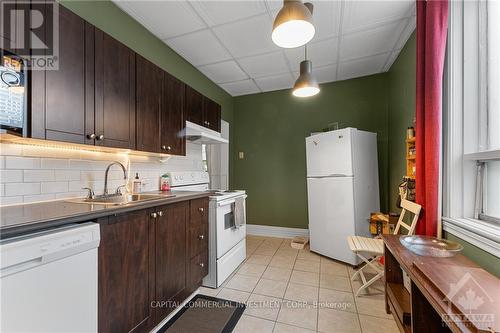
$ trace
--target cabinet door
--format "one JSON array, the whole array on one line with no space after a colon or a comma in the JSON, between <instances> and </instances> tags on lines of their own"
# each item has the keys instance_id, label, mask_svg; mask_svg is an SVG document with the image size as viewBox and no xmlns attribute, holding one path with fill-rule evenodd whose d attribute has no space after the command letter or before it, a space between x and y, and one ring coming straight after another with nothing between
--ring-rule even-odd
<instances>
[{"instance_id":1,"label":"cabinet door","mask_svg":"<svg viewBox=\"0 0 500 333\"><path fill-rule=\"evenodd\" d=\"M95 39L95 126L96 144L111 147L135 149L135 53L123 44L96 28Z\"/></svg>"},{"instance_id":2,"label":"cabinet door","mask_svg":"<svg viewBox=\"0 0 500 333\"><path fill-rule=\"evenodd\" d=\"M161 207L157 209L159 215L155 218L156 260L156 292L155 299L161 301L182 301L184 296L182 292L186 287L187 254L186 237L187 220L189 215L189 202L182 202ZM175 308L172 306L167 306L158 309L159 320Z\"/></svg>"},{"instance_id":3,"label":"cabinet door","mask_svg":"<svg viewBox=\"0 0 500 333\"><path fill-rule=\"evenodd\" d=\"M204 101L203 116L204 114L203 126L204 126L215 131L220 132L221 122L220 124L221 118L221 109L220 105L206 97L205 96Z\"/></svg>"},{"instance_id":4,"label":"cabinet door","mask_svg":"<svg viewBox=\"0 0 500 333\"><path fill-rule=\"evenodd\" d=\"M137 140L137 149L142 151L155 152L160 152L160 101L162 88L163 72L159 67L140 56L136 54L136 104L137 118L136 122Z\"/></svg>"},{"instance_id":5,"label":"cabinet door","mask_svg":"<svg viewBox=\"0 0 500 333\"><path fill-rule=\"evenodd\" d=\"M199 125L203 125L203 95L186 84L185 95L185 104L186 120Z\"/></svg>"},{"instance_id":6,"label":"cabinet door","mask_svg":"<svg viewBox=\"0 0 500 333\"><path fill-rule=\"evenodd\" d=\"M92 73L86 70L93 67L93 28L86 24L84 20L62 6L59 6L59 43L58 70L32 71L32 136L36 138L55 140L78 143L86 143L86 114L93 116L93 101L89 103L86 94L93 80Z\"/></svg>"},{"instance_id":7,"label":"cabinet door","mask_svg":"<svg viewBox=\"0 0 500 333\"><path fill-rule=\"evenodd\" d=\"M101 219L99 222L101 226L101 240L99 249L98 272L98 284L99 294L98 317L100 333L113 332L147 332L153 323L153 313L150 305L154 298L154 225L150 221L149 212L145 210L137 211Z\"/></svg>"},{"instance_id":8,"label":"cabinet door","mask_svg":"<svg viewBox=\"0 0 500 333\"><path fill-rule=\"evenodd\" d=\"M177 155L185 155L185 136L184 131L185 127L184 106L184 95L185 85L174 77L165 72L164 72L162 109L160 116L161 120L160 137L161 143L160 148L162 152Z\"/></svg>"}]
</instances>

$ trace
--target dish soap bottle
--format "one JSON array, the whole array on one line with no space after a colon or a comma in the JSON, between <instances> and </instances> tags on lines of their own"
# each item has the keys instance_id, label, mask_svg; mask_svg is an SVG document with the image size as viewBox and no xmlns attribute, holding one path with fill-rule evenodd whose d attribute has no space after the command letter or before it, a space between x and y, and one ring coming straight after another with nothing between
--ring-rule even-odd
<instances>
[{"instance_id":1,"label":"dish soap bottle","mask_svg":"<svg viewBox=\"0 0 500 333\"><path fill-rule=\"evenodd\" d=\"M140 193L142 188L142 183L139 177L137 172L136 175L133 181L133 184L132 189L133 189L133 193Z\"/></svg>"}]
</instances>

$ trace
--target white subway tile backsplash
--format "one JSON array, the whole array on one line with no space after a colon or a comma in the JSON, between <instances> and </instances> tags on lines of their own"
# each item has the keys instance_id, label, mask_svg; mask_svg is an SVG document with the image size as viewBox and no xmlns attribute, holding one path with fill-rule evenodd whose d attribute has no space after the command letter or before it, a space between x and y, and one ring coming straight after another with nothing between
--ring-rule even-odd
<instances>
[{"instance_id":1,"label":"white subway tile backsplash","mask_svg":"<svg viewBox=\"0 0 500 333\"><path fill-rule=\"evenodd\" d=\"M41 193L57 193L68 192L68 182L61 181L59 182L42 182L41 185Z\"/></svg>"},{"instance_id":2,"label":"white subway tile backsplash","mask_svg":"<svg viewBox=\"0 0 500 333\"><path fill-rule=\"evenodd\" d=\"M0 183L8 183L19 182L23 182L23 171L21 170L0 170Z\"/></svg>"},{"instance_id":3,"label":"white subway tile backsplash","mask_svg":"<svg viewBox=\"0 0 500 333\"><path fill-rule=\"evenodd\" d=\"M54 170L24 170L24 182L37 182L50 181L54 181L55 179L55 174Z\"/></svg>"},{"instance_id":4,"label":"white subway tile backsplash","mask_svg":"<svg viewBox=\"0 0 500 333\"><path fill-rule=\"evenodd\" d=\"M6 165L6 169L39 169L40 167L40 158L31 158L12 156L7 156L6 159L5 163Z\"/></svg>"},{"instance_id":5,"label":"white subway tile backsplash","mask_svg":"<svg viewBox=\"0 0 500 333\"><path fill-rule=\"evenodd\" d=\"M127 167L127 174L129 183L134 177L137 171L143 183L143 191L157 190L159 186L159 177L163 174L170 171L203 171L203 164L201 158L201 145L187 143L187 156L164 158L160 161L158 157L143 156L97 152L29 146L1 143L0 148L0 205L79 197L85 196L87 192L81 187L90 187L98 194L102 194L104 187L104 175L106 167L113 161L119 161ZM109 170L108 188L111 193L119 186L124 184L123 173L119 166L114 166Z\"/></svg>"},{"instance_id":6,"label":"white subway tile backsplash","mask_svg":"<svg viewBox=\"0 0 500 333\"><path fill-rule=\"evenodd\" d=\"M7 183L9 184L5 184L5 195L8 196L31 195L36 194L40 194L40 190L41 186L40 183Z\"/></svg>"},{"instance_id":7,"label":"white subway tile backsplash","mask_svg":"<svg viewBox=\"0 0 500 333\"><path fill-rule=\"evenodd\" d=\"M69 168L69 160L67 159L44 158L43 158L41 160L41 168L44 169L65 169Z\"/></svg>"}]
</instances>

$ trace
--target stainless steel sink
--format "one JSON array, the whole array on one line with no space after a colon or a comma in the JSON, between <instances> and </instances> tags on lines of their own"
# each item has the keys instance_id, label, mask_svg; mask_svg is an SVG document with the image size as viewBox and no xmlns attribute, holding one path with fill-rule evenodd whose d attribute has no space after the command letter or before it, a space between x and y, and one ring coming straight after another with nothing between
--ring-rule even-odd
<instances>
[{"instance_id":1,"label":"stainless steel sink","mask_svg":"<svg viewBox=\"0 0 500 333\"><path fill-rule=\"evenodd\" d=\"M101 196L93 198L83 198L73 199L69 201L74 202L92 204L113 205L124 205L132 203L153 200L163 199L167 198L176 197L172 194L165 195L151 194L125 194L123 195L117 195L109 196L105 197Z\"/></svg>"}]
</instances>

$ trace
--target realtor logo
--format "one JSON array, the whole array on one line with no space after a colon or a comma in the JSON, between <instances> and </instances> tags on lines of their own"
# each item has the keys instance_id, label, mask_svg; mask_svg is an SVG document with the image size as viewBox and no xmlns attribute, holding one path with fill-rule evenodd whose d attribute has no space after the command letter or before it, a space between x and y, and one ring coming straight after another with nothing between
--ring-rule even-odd
<instances>
[{"instance_id":1,"label":"realtor logo","mask_svg":"<svg viewBox=\"0 0 500 333\"><path fill-rule=\"evenodd\" d=\"M451 283L449 291L444 299L448 306L448 314L443 317L443 322L460 321L466 323L471 322L483 328L489 328L495 321L495 313L488 313L492 311L487 309L494 309L494 300L488 293L474 278L470 273L466 273L457 283ZM453 315L451 314L457 311L453 311L453 306L457 307L463 315Z\"/></svg>"},{"instance_id":2,"label":"realtor logo","mask_svg":"<svg viewBox=\"0 0 500 333\"><path fill-rule=\"evenodd\" d=\"M0 33L1 48L17 55L25 59L27 64L28 68L35 70L39 69L46 70L58 70L58 64L59 38L58 3L55 1L47 2L34 0L30 1L14 0L3 0L0 4L0 14L1 18Z\"/></svg>"}]
</instances>

